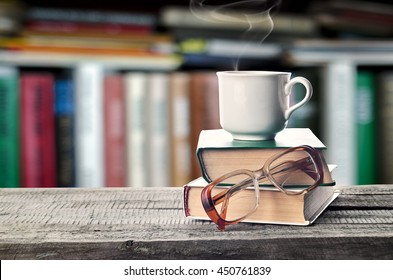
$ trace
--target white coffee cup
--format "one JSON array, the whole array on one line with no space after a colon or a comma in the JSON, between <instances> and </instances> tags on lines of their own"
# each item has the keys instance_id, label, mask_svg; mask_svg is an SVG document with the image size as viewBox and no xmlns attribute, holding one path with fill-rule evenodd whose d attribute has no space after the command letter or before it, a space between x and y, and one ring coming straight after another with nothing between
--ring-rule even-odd
<instances>
[{"instance_id":1,"label":"white coffee cup","mask_svg":"<svg viewBox=\"0 0 393 280\"><path fill-rule=\"evenodd\" d=\"M237 140L267 140L274 139L275 135L286 127L289 118L294 111L309 101L312 96L313 91L311 83L305 77L296 77L291 79L291 73L287 72L257 71L225 71L217 73L219 85L219 100L220 122L222 128L232 134L233 138ZM290 105L290 96L292 92L292 87L297 83L302 84L305 88L305 94L303 99L298 103Z\"/></svg>"}]
</instances>

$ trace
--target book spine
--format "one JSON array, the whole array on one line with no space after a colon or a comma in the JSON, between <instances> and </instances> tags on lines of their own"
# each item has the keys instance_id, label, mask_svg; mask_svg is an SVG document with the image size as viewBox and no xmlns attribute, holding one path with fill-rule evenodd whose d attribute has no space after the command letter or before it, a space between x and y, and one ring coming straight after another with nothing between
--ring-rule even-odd
<instances>
[{"instance_id":1,"label":"book spine","mask_svg":"<svg viewBox=\"0 0 393 280\"><path fill-rule=\"evenodd\" d=\"M79 34L87 33L103 35L103 34L114 35L129 35L130 33L137 34L150 34L154 31L151 25L132 25L126 24L104 23L88 23L67 21L45 20L31 20L26 23L25 28L26 32L51 33L55 32L58 34Z\"/></svg>"},{"instance_id":2,"label":"book spine","mask_svg":"<svg viewBox=\"0 0 393 280\"><path fill-rule=\"evenodd\" d=\"M212 129L221 128L219 120L219 109L218 86L218 80L216 74L213 72L196 72L191 74L190 95L190 104L192 104L190 113L191 115L191 129L192 133L191 138L192 151L196 151L200 132L205 129ZM202 175L201 174L198 161L194 153L192 160L192 177L196 178Z\"/></svg>"},{"instance_id":3,"label":"book spine","mask_svg":"<svg viewBox=\"0 0 393 280\"><path fill-rule=\"evenodd\" d=\"M150 178L150 186L155 187L161 187L170 186L171 182L170 159L170 155L169 114L169 77L167 73L150 73L148 79L149 83L148 106L147 114L148 126L149 159L149 171L152 175Z\"/></svg>"},{"instance_id":4,"label":"book spine","mask_svg":"<svg viewBox=\"0 0 393 280\"><path fill-rule=\"evenodd\" d=\"M337 184L344 185L353 185L356 181L356 152L355 105L355 93L356 79L355 75L357 71L356 66L348 61L331 62L323 69L324 83L323 105L325 109L323 117L323 129L322 134L323 142L327 145L326 158L327 162L336 163L338 167L334 174Z\"/></svg>"},{"instance_id":5,"label":"book spine","mask_svg":"<svg viewBox=\"0 0 393 280\"><path fill-rule=\"evenodd\" d=\"M377 142L378 150L378 178L379 183L393 183L393 174L392 170L393 162L393 95L393 71L388 70L381 73L378 79L379 96L377 117L378 121L378 138Z\"/></svg>"},{"instance_id":6,"label":"book spine","mask_svg":"<svg viewBox=\"0 0 393 280\"><path fill-rule=\"evenodd\" d=\"M20 112L19 107L19 87L18 83L19 75L15 67L4 67L0 67L0 187L18 187L20 184L20 158L19 135L19 116Z\"/></svg>"},{"instance_id":7,"label":"book spine","mask_svg":"<svg viewBox=\"0 0 393 280\"><path fill-rule=\"evenodd\" d=\"M356 108L357 148L357 180L356 184L360 185L377 183L376 180L376 148L375 144L376 130L375 101L375 87L374 76L372 72L364 71L360 71L357 73L356 104Z\"/></svg>"},{"instance_id":8,"label":"book spine","mask_svg":"<svg viewBox=\"0 0 393 280\"><path fill-rule=\"evenodd\" d=\"M89 23L102 23L121 24L144 25L156 25L156 17L154 14L144 13L119 12L113 11L104 11L89 9L65 9L53 8L37 7L33 7L28 10L26 17L27 20L46 20L67 21L71 21Z\"/></svg>"},{"instance_id":9,"label":"book spine","mask_svg":"<svg viewBox=\"0 0 393 280\"><path fill-rule=\"evenodd\" d=\"M146 110L147 106L148 82L148 74L144 72L130 72L125 74L124 78L125 80L126 107L127 115L126 119L127 127L126 131L127 151L127 185L133 187L149 187L149 176L153 176L152 174L148 174L148 165L149 154L147 143L147 115Z\"/></svg>"},{"instance_id":10,"label":"book spine","mask_svg":"<svg viewBox=\"0 0 393 280\"><path fill-rule=\"evenodd\" d=\"M103 143L103 71L101 64L89 63L77 65L75 72L75 101L76 99L75 124L76 172L76 181L78 187L104 187L104 181Z\"/></svg>"},{"instance_id":11,"label":"book spine","mask_svg":"<svg viewBox=\"0 0 393 280\"><path fill-rule=\"evenodd\" d=\"M22 185L25 187L52 187L56 186L56 164L54 128L54 79L52 74L22 74L21 83L21 143Z\"/></svg>"},{"instance_id":12,"label":"book spine","mask_svg":"<svg viewBox=\"0 0 393 280\"><path fill-rule=\"evenodd\" d=\"M171 158L172 162L172 186L181 186L192 179L191 174L191 160L192 156L190 138L191 133L190 126L190 74L183 72L176 72L171 74L170 79L170 119L171 143L172 147L171 150L172 154Z\"/></svg>"},{"instance_id":13,"label":"book spine","mask_svg":"<svg viewBox=\"0 0 393 280\"><path fill-rule=\"evenodd\" d=\"M126 152L125 129L125 105L124 86L122 74L113 73L105 76L104 81L104 132L105 168L105 187L122 187L126 186Z\"/></svg>"},{"instance_id":14,"label":"book spine","mask_svg":"<svg viewBox=\"0 0 393 280\"><path fill-rule=\"evenodd\" d=\"M55 102L56 140L57 162L57 172L58 186L65 187L74 187L76 183L75 180L75 160L74 137L74 114L75 110L74 97L74 85L72 79L60 79L55 81Z\"/></svg>"}]
</instances>

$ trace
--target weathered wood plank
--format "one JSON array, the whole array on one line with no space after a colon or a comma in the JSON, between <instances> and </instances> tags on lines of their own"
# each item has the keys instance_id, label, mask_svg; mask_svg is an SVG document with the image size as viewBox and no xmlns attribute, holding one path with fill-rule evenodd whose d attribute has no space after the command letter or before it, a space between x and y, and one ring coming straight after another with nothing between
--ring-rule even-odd
<instances>
[{"instance_id":1,"label":"weathered wood plank","mask_svg":"<svg viewBox=\"0 0 393 280\"><path fill-rule=\"evenodd\" d=\"M307 260L318 259L372 259L391 260L393 256L393 238L377 237L364 237L360 238L342 237L335 238L301 238L293 240L288 238L239 240L235 242L228 240L184 240L152 241L148 242L131 240L107 242L86 242L82 243L70 242L37 243L33 244L0 244L0 256L4 259L277 259L303 259Z\"/></svg>"},{"instance_id":2,"label":"weathered wood plank","mask_svg":"<svg viewBox=\"0 0 393 280\"><path fill-rule=\"evenodd\" d=\"M311 227L240 224L229 228L224 232L219 232L212 223L205 221L197 221L183 216L182 188L148 189L26 189L0 189L0 259L135 259L154 258L181 259L198 258L223 258L306 259L393 259L393 188L389 186L362 186L360 187L341 187L342 194L318 219Z\"/></svg>"}]
</instances>

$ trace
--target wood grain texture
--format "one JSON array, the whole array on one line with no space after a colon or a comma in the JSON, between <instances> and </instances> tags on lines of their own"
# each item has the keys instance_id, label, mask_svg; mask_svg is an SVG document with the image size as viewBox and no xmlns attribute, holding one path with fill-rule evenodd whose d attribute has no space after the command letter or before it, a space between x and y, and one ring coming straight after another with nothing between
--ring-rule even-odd
<instances>
[{"instance_id":1,"label":"wood grain texture","mask_svg":"<svg viewBox=\"0 0 393 280\"><path fill-rule=\"evenodd\" d=\"M393 186L385 185L374 186L340 187L341 194L317 220L314 224L309 227L248 224L245 223L230 227L224 232L219 232L212 223L186 218L183 213L182 188L148 188L144 189L124 188L96 189L59 188L55 189L0 189L0 259L393 259Z\"/></svg>"}]
</instances>

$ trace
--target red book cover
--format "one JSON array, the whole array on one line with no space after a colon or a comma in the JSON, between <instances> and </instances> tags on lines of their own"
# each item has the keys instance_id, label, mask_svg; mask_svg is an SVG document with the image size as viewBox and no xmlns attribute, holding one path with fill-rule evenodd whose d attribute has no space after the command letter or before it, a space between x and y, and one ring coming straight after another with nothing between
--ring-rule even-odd
<instances>
[{"instance_id":1,"label":"red book cover","mask_svg":"<svg viewBox=\"0 0 393 280\"><path fill-rule=\"evenodd\" d=\"M110 187L124 187L126 184L126 157L125 122L125 110L124 87L122 74L110 74L105 77L104 82L104 138L105 168L105 186Z\"/></svg>"},{"instance_id":2,"label":"red book cover","mask_svg":"<svg viewBox=\"0 0 393 280\"><path fill-rule=\"evenodd\" d=\"M27 187L56 187L56 169L55 146L54 123L54 79L51 73L23 73L21 77L21 173L21 178L22 186Z\"/></svg>"}]
</instances>

